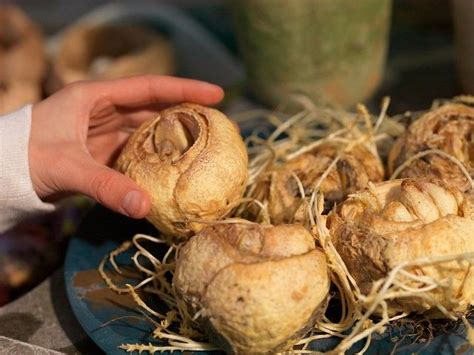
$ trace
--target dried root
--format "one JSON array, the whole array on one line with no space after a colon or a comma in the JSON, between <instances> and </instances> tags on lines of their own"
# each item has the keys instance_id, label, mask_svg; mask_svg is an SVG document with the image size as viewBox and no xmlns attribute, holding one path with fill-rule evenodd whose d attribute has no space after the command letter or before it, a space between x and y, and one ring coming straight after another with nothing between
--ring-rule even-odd
<instances>
[{"instance_id":1,"label":"dried root","mask_svg":"<svg viewBox=\"0 0 474 355\"><path fill-rule=\"evenodd\" d=\"M197 351L214 350L219 349L211 344L201 341L204 337L195 320L189 313L186 306L177 299L171 280L176 266L176 255L181 245L170 245L165 255L160 259L147 250L143 243L148 242L165 246L167 240L140 234L133 236L132 242L126 242L113 251L101 261L99 270L108 287L119 293L129 293L139 308L155 327L153 337L160 341L164 342L164 345L139 345L127 344L119 346L123 349L130 352L135 351L144 351L157 352L181 350ZM127 284L123 286L116 285L105 269L108 261L117 272L121 273L120 268L116 265L115 258L120 254L132 248L137 249L131 258L137 269L144 275L143 279L138 280L136 285ZM159 311L150 307L142 296L151 296L157 297L167 306L167 312ZM138 290L143 291L138 294Z\"/></svg>"},{"instance_id":2,"label":"dried root","mask_svg":"<svg viewBox=\"0 0 474 355\"><path fill-rule=\"evenodd\" d=\"M426 113L411 124L405 134L398 139L393 146L389 156L388 165L390 174L395 177L417 177L422 176L436 178L457 187L464 192L473 188L471 177L474 175L474 162L473 158L474 146L474 108L458 103L449 103Z\"/></svg>"},{"instance_id":3,"label":"dried root","mask_svg":"<svg viewBox=\"0 0 474 355\"><path fill-rule=\"evenodd\" d=\"M180 251L173 279L173 283L177 296L187 304L191 314L199 314L198 320L214 342L221 345L228 353L243 354L256 354L273 353L291 348L314 324L324 311L330 285L330 281L324 253L316 248L312 235L302 225L289 225L229 224L210 227L194 236Z\"/></svg>"},{"instance_id":4,"label":"dried root","mask_svg":"<svg viewBox=\"0 0 474 355\"><path fill-rule=\"evenodd\" d=\"M393 178L407 175L416 162L434 161L435 156L453 172L459 172L454 185L462 185L462 191L451 185L441 183L429 174L427 180L395 180L380 184L384 174L381 163L393 138L402 133L405 115L393 119L385 117L389 99L384 99L379 117L372 117L362 105L355 114L317 107L303 97L295 97L302 111L290 117L278 112L267 115L267 127L256 131L246 139L249 156L248 182L244 197L234 201L227 207L231 218L221 221L211 221L197 218L186 222L214 226L247 224L249 229L256 224L275 222L299 222L311 231L317 246L324 251L334 290L329 297L338 300L340 307L340 316L337 320L323 314L305 336L296 342L290 353L312 353L311 342L334 336L342 340L332 353L345 353L360 341L365 341L361 353L368 349L374 333L382 333L393 324L410 321L410 312L417 311L424 317L437 317L462 321L466 326L468 340L473 343L473 331L465 315L472 305L474 281L474 250L468 237L472 235L472 194L462 193L472 186L471 169L464 150L452 143L453 151L438 142L420 150L411 150L406 154L391 154L390 172ZM109 286L116 291L131 293L137 304L155 326L153 336L164 343L147 345L129 344L120 346L123 350L156 352L180 350L214 350L218 347L208 342L201 325L207 310L197 303L193 309L171 283L182 244L172 245L163 258L156 258L142 243L146 241L161 244L171 243L169 239L138 235L130 243L126 243L101 263L101 273ZM116 271L121 271L114 261L117 254L132 247L136 249L132 260L143 276L134 287L115 285L104 269L108 261ZM456 134L470 126L470 118L465 115L461 124L456 123L448 105L442 119L448 118L451 142L457 141ZM158 296L166 305L169 311L162 313L149 307L143 294ZM244 122L259 111L233 116L237 121ZM447 141L447 131L440 128L438 139ZM275 126L265 138L261 134L270 126ZM330 207L344 199L331 213L327 214ZM400 151L407 152L404 144L397 143ZM407 141L412 133L410 129L402 138ZM448 248L443 246L446 239L452 240Z\"/></svg>"},{"instance_id":5,"label":"dried root","mask_svg":"<svg viewBox=\"0 0 474 355\"><path fill-rule=\"evenodd\" d=\"M178 241L189 237L205 226L189 221L197 219L213 221L225 218L230 211L229 206L242 198L246 186L248 157L244 143L235 125L220 111L194 104L182 104L160 111L156 118L142 124L130 138L119 156L116 166L122 172L133 180L151 195L151 209L146 217L158 230Z\"/></svg>"},{"instance_id":6,"label":"dried root","mask_svg":"<svg viewBox=\"0 0 474 355\"><path fill-rule=\"evenodd\" d=\"M358 320L334 351L342 353L350 349L354 344L375 332L383 332L389 324L398 319L407 317L413 312L423 312L425 317L439 317L457 321L472 306L474 278L474 243L469 241L474 222L469 215L469 206L462 193L454 188L444 188L429 182L405 180L384 183L368 188L366 192L357 193L332 212L327 223L318 224L318 232L329 258L341 259L340 268L347 267L346 271L336 273L351 287L344 290L353 296L354 319ZM435 209L428 204L438 203Z\"/></svg>"},{"instance_id":7,"label":"dried root","mask_svg":"<svg viewBox=\"0 0 474 355\"><path fill-rule=\"evenodd\" d=\"M326 198L326 210L330 209L334 203L342 201L347 195L365 187L369 181L383 181L384 171L376 144L387 137L384 125L388 103L388 98L383 102L381 114L377 117L371 117L364 106L359 106L359 112L355 114L333 110L316 108L304 100L302 111L284 121L272 115L269 121L277 127L267 139L263 139L254 134L247 139L248 149L250 155L248 188L245 197L261 203L264 209L244 204L237 210L237 214L262 223L263 212L269 217L271 222L276 224L297 222L309 226L309 221L303 211L311 194L315 191L322 191Z\"/></svg>"}]
</instances>

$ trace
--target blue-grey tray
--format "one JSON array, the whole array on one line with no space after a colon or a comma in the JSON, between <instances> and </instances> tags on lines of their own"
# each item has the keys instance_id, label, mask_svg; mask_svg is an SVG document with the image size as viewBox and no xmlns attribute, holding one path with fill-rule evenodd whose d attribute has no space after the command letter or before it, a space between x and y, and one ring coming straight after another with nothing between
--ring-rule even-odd
<instances>
[{"instance_id":1,"label":"blue-grey tray","mask_svg":"<svg viewBox=\"0 0 474 355\"><path fill-rule=\"evenodd\" d=\"M71 240L68 250L65 263L65 272L66 286L69 300L74 313L87 334L108 354L126 354L117 347L124 343L134 344L139 343L158 342L150 337L153 327L135 307L129 295L118 296L114 292L109 290L99 276L97 269L102 258L124 241L131 239L135 233L144 233L156 235L156 231L151 225L144 221L135 221L116 214L100 206L96 206L83 221L75 238ZM415 343L415 338L408 336L410 330L393 330L389 333L377 336L366 354L387 354L395 349L394 353L407 354L417 353L424 354L474 354L473 350L467 343L465 339L465 330L461 323L447 328L444 332L435 335L431 341L423 343ZM337 340L331 339L313 343L311 347L315 350L328 350L336 345ZM121 263L128 263L130 255L126 253L119 259ZM362 344L356 344L351 352L355 352L361 348ZM157 298L150 302L159 307ZM115 319L111 324L103 325Z\"/></svg>"}]
</instances>

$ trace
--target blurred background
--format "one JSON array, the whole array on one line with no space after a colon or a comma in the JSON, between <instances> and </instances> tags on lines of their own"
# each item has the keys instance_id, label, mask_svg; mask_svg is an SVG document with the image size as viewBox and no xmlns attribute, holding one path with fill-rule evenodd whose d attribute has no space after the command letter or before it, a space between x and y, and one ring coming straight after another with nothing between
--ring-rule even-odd
<instances>
[{"instance_id":1,"label":"blurred background","mask_svg":"<svg viewBox=\"0 0 474 355\"><path fill-rule=\"evenodd\" d=\"M192 0L118 1L90 0L76 1L60 0L42 1L30 0L4 1L0 1L0 114L10 112L27 103L39 101L73 81L103 79L147 73L183 76L210 81L223 86L226 91L226 99L220 108L229 113L255 108L278 106L294 94L304 95L317 104L351 109L359 102L365 102L373 112L377 112L382 97L391 96L390 114L427 109L435 99L474 93L474 0L361 0L352 2L343 0L234 0ZM52 215L23 223L0 236L0 306L30 289L61 265L68 239L72 235L92 203L85 198L79 197L67 201Z\"/></svg>"}]
</instances>

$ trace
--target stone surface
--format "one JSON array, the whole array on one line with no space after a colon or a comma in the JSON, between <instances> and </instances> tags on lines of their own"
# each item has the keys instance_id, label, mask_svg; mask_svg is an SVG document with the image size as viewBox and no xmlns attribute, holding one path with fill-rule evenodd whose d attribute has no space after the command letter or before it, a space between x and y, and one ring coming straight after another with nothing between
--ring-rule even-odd
<instances>
[{"instance_id":1,"label":"stone surface","mask_svg":"<svg viewBox=\"0 0 474 355\"><path fill-rule=\"evenodd\" d=\"M0 354L19 355L48 355L61 354L63 353L52 350L47 349L16 340L0 336Z\"/></svg>"},{"instance_id":2,"label":"stone surface","mask_svg":"<svg viewBox=\"0 0 474 355\"><path fill-rule=\"evenodd\" d=\"M73 314L67 299L63 275L64 275L62 267L45 281L24 296L0 309L0 354L43 354L42 348L54 350L53 354L58 352L68 354L102 354L100 350L85 333ZM33 344L32 350L23 349L24 343Z\"/></svg>"}]
</instances>

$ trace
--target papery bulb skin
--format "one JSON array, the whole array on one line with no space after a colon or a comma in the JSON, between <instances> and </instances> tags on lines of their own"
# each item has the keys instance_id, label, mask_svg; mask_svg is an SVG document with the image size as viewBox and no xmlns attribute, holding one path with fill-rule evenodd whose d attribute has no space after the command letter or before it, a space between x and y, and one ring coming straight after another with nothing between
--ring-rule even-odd
<instances>
[{"instance_id":1,"label":"papery bulb skin","mask_svg":"<svg viewBox=\"0 0 474 355\"><path fill-rule=\"evenodd\" d=\"M429 111L413 122L402 136L397 139L392 148L389 155L388 165L390 176L399 167L415 155L424 151L434 149L442 151L452 156L465 166L470 176L474 177L474 108L461 104L448 104L436 109ZM456 163L444 156L433 153L413 161L401 171L399 178L415 178L420 177L435 178L458 188L464 192L472 188L471 183Z\"/></svg>"},{"instance_id":2,"label":"papery bulb skin","mask_svg":"<svg viewBox=\"0 0 474 355\"><path fill-rule=\"evenodd\" d=\"M255 191L255 197L260 200L268 199L268 210L272 223L276 224L285 223L304 223L303 201L298 183L293 174L300 178L305 194L311 193L318 181L339 153L340 144L327 142L309 152L301 155L275 168L265 181L260 182ZM381 182L384 176L384 169L379 157L367 147L361 144L355 146L350 150L341 154L339 161L322 182L319 189L325 195L326 208L330 209L334 204L342 201L348 194L353 193L367 186L368 182Z\"/></svg>"},{"instance_id":3,"label":"papery bulb skin","mask_svg":"<svg viewBox=\"0 0 474 355\"><path fill-rule=\"evenodd\" d=\"M198 221L212 221L224 218L231 212L232 204L238 203L242 196L246 187L248 158L246 148L236 127L225 115L217 110L194 104L182 104L161 111L157 117L143 124L131 137L124 148L117 162L117 168L135 181L152 196L151 210L147 218L159 231L171 236L186 238L203 228L203 224Z\"/></svg>"},{"instance_id":4,"label":"papery bulb skin","mask_svg":"<svg viewBox=\"0 0 474 355\"><path fill-rule=\"evenodd\" d=\"M51 72L46 88L49 93L53 93L64 86L73 82L85 80L105 80L140 75L172 75L176 72L175 54L171 42L160 33L145 26L129 24L81 24L70 27L59 40L56 51L52 54Z\"/></svg>"},{"instance_id":5,"label":"papery bulb skin","mask_svg":"<svg viewBox=\"0 0 474 355\"><path fill-rule=\"evenodd\" d=\"M177 296L185 302L192 314L201 311L199 320L212 339L229 353L242 354L260 354L275 353L289 348L307 333L324 311L329 290L330 280L324 253L316 248L312 235L302 225L292 225L222 224L206 228L191 239L179 252L173 283Z\"/></svg>"},{"instance_id":6,"label":"papery bulb skin","mask_svg":"<svg viewBox=\"0 0 474 355\"><path fill-rule=\"evenodd\" d=\"M390 271L400 263L413 261L424 258L434 258L474 252L474 221L472 217L472 204L469 198L457 188L434 180L418 179L401 179L380 183L370 188L352 195L329 215L327 223L334 245L363 293L368 293L374 282L387 276ZM437 302L451 312L466 312L470 305L474 305L474 271L468 262L461 263L451 261L444 263L410 268L410 272L440 281L449 276L451 280L451 292L447 293L438 288L425 293L431 300L414 297L399 298L387 304L389 313L408 312L424 313L429 317L438 317L442 316L435 306ZM407 286L413 286L413 282L407 279Z\"/></svg>"},{"instance_id":7,"label":"papery bulb skin","mask_svg":"<svg viewBox=\"0 0 474 355\"><path fill-rule=\"evenodd\" d=\"M14 111L27 104L35 103L41 99L42 93L41 85L46 73L47 67L47 63L43 33L38 25L31 20L20 8L12 4L1 3L0 6L0 115Z\"/></svg>"}]
</instances>

